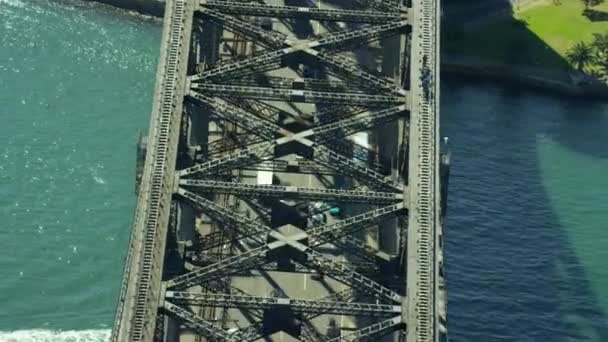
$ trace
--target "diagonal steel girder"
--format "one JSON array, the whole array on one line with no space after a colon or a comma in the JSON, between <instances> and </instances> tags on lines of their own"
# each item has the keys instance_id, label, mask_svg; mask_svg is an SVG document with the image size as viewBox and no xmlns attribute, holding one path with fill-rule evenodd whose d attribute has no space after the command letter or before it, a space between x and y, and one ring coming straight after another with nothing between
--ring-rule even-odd
<instances>
[{"instance_id":1,"label":"diagonal steel girder","mask_svg":"<svg viewBox=\"0 0 608 342\"><path fill-rule=\"evenodd\" d=\"M357 104L369 106L376 106L390 104L403 103L406 101L406 97L392 95L368 94L345 92L313 91L309 90L287 89L253 86L244 86L223 84L205 83L193 83L191 89L208 95L225 97L229 98L233 96L250 99L277 101L287 101L295 103L330 103Z\"/></svg>"},{"instance_id":2,"label":"diagonal steel girder","mask_svg":"<svg viewBox=\"0 0 608 342\"><path fill-rule=\"evenodd\" d=\"M327 34L316 40L311 41L305 40L293 40L287 39L285 43L286 47L276 46L277 50L270 51L254 57L239 61L219 65L198 75L191 76L190 80L194 82L202 80L207 80L220 77L224 79L247 75L279 68L282 64L281 60L288 55L301 51L318 59L339 74L353 79L353 71L368 83L364 84L369 88L378 87L405 95L406 91L388 80L364 70L359 66L347 58L340 58L328 54L334 49L354 41L363 42L381 38L399 31L407 26L407 21L398 21L374 27L367 27L357 30ZM266 44L273 44L267 40ZM322 48L323 52L318 50Z\"/></svg>"},{"instance_id":3,"label":"diagonal steel girder","mask_svg":"<svg viewBox=\"0 0 608 342\"><path fill-rule=\"evenodd\" d=\"M245 341L252 341L257 340L263 337L263 321L255 322L248 326L238 330L235 334L239 334L243 339ZM348 302L354 298L354 291L350 288L338 292L332 293L326 296L319 298L318 301L335 301ZM319 313L312 313L308 312L302 314L303 324L303 329L312 328L311 324L306 324L312 319L320 315ZM301 340L306 341L305 337L306 331L302 331Z\"/></svg>"},{"instance_id":4,"label":"diagonal steel girder","mask_svg":"<svg viewBox=\"0 0 608 342\"><path fill-rule=\"evenodd\" d=\"M284 143L290 142L285 139L294 140L308 140L314 136L318 144L323 139L327 140L330 139L335 140L359 131L368 130L379 124L394 120L398 118L409 109L408 104L403 104L387 108L372 110L367 110L333 121L296 133L291 132L270 121L262 121L251 112L229 102L194 91L190 91L189 96L204 104L215 114L223 118L236 124L245 130L250 132L267 140L275 139L277 135L283 136ZM397 103L403 103L406 98L398 98ZM337 130L342 130L349 133L341 133ZM321 138L317 138L324 134L329 134ZM193 86L195 91L197 86Z\"/></svg>"},{"instance_id":5,"label":"diagonal steel girder","mask_svg":"<svg viewBox=\"0 0 608 342\"><path fill-rule=\"evenodd\" d=\"M374 336L381 336L392 332L397 330L401 328L405 323L401 316L390 318L380 322L372 324L363 328L342 336L331 339L325 342L347 342L364 341L368 338Z\"/></svg>"},{"instance_id":6,"label":"diagonal steel girder","mask_svg":"<svg viewBox=\"0 0 608 342\"><path fill-rule=\"evenodd\" d=\"M355 231L353 226L360 225L364 222L366 226L358 226L360 230L374 223L394 212L389 209L400 210L401 206L381 208L368 213L364 213L329 226L323 226L326 228L316 227L308 231L313 233L311 244L315 246L328 242L341 246L347 246L348 250L372 262L377 258L384 262L392 260L389 255L370 246L344 233L351 233ZM195 198L190 198L190 193L185 191L184 195L196 204L204 209L207 214L219 220L229 224L225 227L230 229L231 236L227 239L221 236L216 239L209 238L205 239L206 243L211 245L211 247L223 244L238 238L253 236L259 237L256 222L248 222L233 216L232 212L212 202L201 197ZM235 186L242 186L255 188L259 186L239 183L198 180L179 180L189 183L193 182L206 185L210 192L214 186L231 188ZM396 193L380 193L395 199L403 196ZM354 190L359 194L372 194L376 192ZM204 258L208 262L216 262L215 258ZM265 187L275 187L280 188L280 186L261 186ZM259 238L258 244L264 243ZM300 237L299 240L306 238Z\"/></svg>"},{"instance_id":7,"label":"diagonal steel girder","mask_svg":"<svg viewBox=\"0 0 608 342\"><path fill-rule=\"evenodd\" d=\"M334 223L313 227L304 232L290 237L289 240L297 242L302 241L308 238L331 239L336 239L343 236L377 223L388 218L396 216L404 210L407 205L403 202L375 209ZM288 239L269 227L235 213L231 210L210 201L199 195L184 189L178 188L177 193L202 208L204 208L206 213L213 213L221 216L224 220L232 222L240 227L239 232L249 235L254 236L256 241L261 244L265 242L267 236L273 236L280 235L279 240L283 240ZM283 247L283 244L274 248Z\"/></svg>"},{"instance_id":8,"label":"diagonal steel girder","mask_svg":"<svg viewBox=\"0 0 608 342\"><path fill-rule=\"evenodd\" d=\"M312 147L314 154L312 158L315 161L330 168L338 169L343 175L351 176L356 178L360 181L379 188L388 189L404 189L403 185L394 181L389 177L385 176L379 172L366 166L366 164L359 161L354 160L332 150L324 146L318 145Z\"/></svg>"},{"instance_id":9,"label":"diagonal steel girder","mask_svg":"<svg viewBox=\"0 0 608 342\"><path fill-rule=\"evenodd\" d=\"M297 234L292 238L298 241L307 238L313 238L323 236L331 238L336 238L347 233L351 233L355 229L361 227L362 223L366 225L374 224L382 220L396 215L405 209L406 204L403 202L402 202L379 208L341 220L335 223L326 225L316 226L306 230L306 232Z\"/></svg>"},{"instance_id":10,"label":"diagonal steel girder","mask_svg":"<svg viewBox=\"0 0 608 342\"><path fill-rule=\"evenodd\" d=\"M339 121L313 128L297 133L292 133L278 125L265 122L261 123L248 112L226 102L191 91L192 97L207 104L212 108L217 108L214 112L238 124L246 130L271 140L275 133L284 136L273 141L247 147L237 152L181 170L176 173L182 178L195 173L210 174L247 165L274 158L275 147L296 141L315 150L314 158L330 168L345 168L350 174L384 187L402 190L402 185L391 181L387 181L382 174L316 143L307 138L316 136L330 137L327 133L338 132L330 136L336 139L343 136L355 127L359 130L368 129L397 117L408 109L406 104L376 111L367 111Z\"/></svg>"},{"instance_id":11,"label":"diagonal steel girder","mask_svg":"<svg viewBox=\"0 0 608 342\"><path fill-rule=\"evenodd\" d=\"M268 17L281 18L289 18L315 20L349 22L372 23L384 23L391 20L405 19L407 14L402 12L397 11L385 12L387 11L365 10L326 9L311 7L286 6L263 4L255 2L224 1L209 0L201 0L201 7L214 9L229 14L235 15Z\"/></svg>"},{"instance_id":12,"label":"diagonal steel girder","mask_svg":"<svg viewBox=\"0 0 608 342\"><path fill-rule=\"evenodd\" d=\"M238 168L259 169L254 167L248 167L253 164L265 163L276 157L274 153L274 148L282 144L279 140L279 143L273 142L262 143L249 147L240 150L222 157L194 165L194 166L176 172L178 177L184 177L198 173L205 175L228 171ZM319 163L324 167L333 170L337 174L341 174L351 176L356 178L360 181L374 186L380 188L402 190L404 189L403 185L395 182L375 170L369 168L362 162L353 160L323 146L311 146L315 154L307 157ZM316 173L314 168L310 168L312 173ZM289 164L286 169L289 171ZM302 139L301 143L306 140Z\"/></svg>"},{"instance_id":13,"label":"diagonal steel girder","mask_svg":"<svg viewBox=\"0 0 608 342\"><path fill-rule=\"evenodd\" d=\"M230 342L238 342L242 341L238 334L230 333L223 329L195 314L179 306L165 300L162 304L163 309L167 311L168 313L181 320L186 325L195 330L202 335L212 337L221 341Z\"/></svg>"},{"instance_id":14,"label":"diagonal steel girder","mask_svg":"<svg viewBox=\"0 0 608 342\"><path fill-rule=\"evenodd\" d=\"M228 121L232 122L247 131L266 140L274 139L278 136L285 136L291 133L272 121L266 120L262 120L251 112L229 102L225 100L199 93L191 90L188 94L190 98L194 99L205 105L212 113Z\"/></svg>"},{"instance_id":15,"label":"diagonal steel girder","mask_svg":"<svg viewBox=\"0 0 608 342\"><path fill-rule=\"evenodd\" d=\"M234 236L242 235L249 236L260 245L265 244L266 240L265 238L269 230L266 226L260 225L260 223L249 219L235 213L231 210L217 204L199 195L181 188L177 188L177 193L190 201L204 210L207 215L213 216L224 222L228 222L236 228L234 231Z\"/></svg>"},{"instance_id":16,"label":"diagonal steel girder","mask_svg":"<svg viewBox=\"0 0 608 342\"><path fill-rule=\"evenodd\" d=\"M200 280L214 279L246 267L254 267L266 261L264 257L267 252L285 246L292 247L308 256L307 263L336 279L346 284L357 287L381 297L397 302L403 300L400 295L369 278L358 273L345 265L330 259L315 251L297 240L287 237L267 226L259 224L256 231L267 232L263 236L271 237L277 240L252 249L232 257L227 258L197 270L178 276L167 282L167 288L186 288L197 284ZM213 208L218 212L222 212L227 216L232 216L236 220L250 223L255 223L246 218L190 192L180 188L177 193L192 201L204 203L207 208ZM377 219L377 215L373 215L363 218L357 223L364 224L370 219ZM357 222L350 222L354 226Z\"/></svg>"},{"instance_id":17,"label":"diagonal steel girder","mask_svg":"<svg viewBox=\"0 0 608 342\"><path fill-rule=\"evenodd\" d=\"M340 237L338 240L332 242L335 244L340 244L346 251L351 252L357 256L362 258L368 261L375 261L375 257L385 262L389 262L392 260L392 256L387 253L382 251L375 247L371 246L366 242L349 235Z\"/></svg>"},{"instance_id":18,"label":"diagonal steel girder","mask_svg":"<svg viewBox=\"0 0 608 342\"><path fill-rule=\"evenodd\" d=\"M185 186L196 188L197 192L231 194L246 196L252 196L282 198L293 198L305 200L360 203L371 204L381 204L392 203L403 201L404 197L403 193L353 190L304 188L302 187L278 185L262 185L199 179L180 179L179 184Z\"/></svg>"},{"instance_id":19,"label":"diagonal steel girder","mask_svg":"<svg viewBox=\"0 0 608 342\"><path fill-rule=\"evenodd\" d=\"M230 15L208 8L202 7L198 10L204 17L214 22L221 24L228 29L239 33L245 36L252 38L252 40L267 46L272 47L282 46L284 44L287 37L285 34L274 31L265 30L259 26Z\"/></svg>"},{"instance_id":20,"label":"diagonal steel girder","mask_svg":"<svg viewBox=\"0 0 608 342\"><path fill-rule=\"evenodd\" d=\"M376 304L359 302L324 301L288 298L269 297L211 293L200 293L173 291L166 291L165 298L175 303L183 303L188 305L192 305L260 310L271 309L276 307L287 306L296 313L325 314L343 315L350 316L393 316L401 313L401 305Z\"/></svg>"}]
</instances>

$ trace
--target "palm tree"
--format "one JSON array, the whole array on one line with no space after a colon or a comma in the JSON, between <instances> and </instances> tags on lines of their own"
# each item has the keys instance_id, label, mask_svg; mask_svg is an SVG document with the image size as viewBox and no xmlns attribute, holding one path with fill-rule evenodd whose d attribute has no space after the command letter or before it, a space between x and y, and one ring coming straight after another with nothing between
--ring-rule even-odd
<instances>
[{"instance_id":1,"label":"palm tree","mask_svg":"<svg viewBox=\"0 0 608 342\"><path fill-rule=\"evenodd\" d=\"M584 67L592 62L594 58L593 51L592 47L590 45L583 42L579 42L569 50L566 54L568 61L576 66L579 71L584 72Z\"/></svg>"},{"instance_id":2,"label":"palm tree","mask_svg":"<svg viewBox=\"0 0 608 342\"><path fill-rule=\"evenodd\" d=\"M598 53L604 55L608 55L608 33L602 34L598 33L594 34L594 40L591 45L596 51Z\"/></svg>"},{"instance_id":3,"label":"palm tree","mask_svg":"<svg viewBox=\"0 0 608 342\"><path fill-rule=\"evenodd\" d=\"M604 58L596 60L597 68L599 72L600 76L606 80L608 80L608 61L604 56Z\"/></svg>"}]
</instances>

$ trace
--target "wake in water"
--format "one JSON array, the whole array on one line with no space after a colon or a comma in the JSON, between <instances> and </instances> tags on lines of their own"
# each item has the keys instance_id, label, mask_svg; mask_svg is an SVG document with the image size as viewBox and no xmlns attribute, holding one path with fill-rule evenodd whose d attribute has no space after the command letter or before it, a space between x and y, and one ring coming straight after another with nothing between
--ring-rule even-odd
<instances>
[{"instance_id":1,"label":"wake in water","mask_svg":"<svg viewBox=\"0 0 608 342\"><path fill-rule=\"evenodd\" d=\"M21 330L10 332L4 332L0 331L0 342L104 342L108 341L111 331L108 329L88 330L68 331L57 331L36 329L34 330Z\"/></svg>"}]
</instances>

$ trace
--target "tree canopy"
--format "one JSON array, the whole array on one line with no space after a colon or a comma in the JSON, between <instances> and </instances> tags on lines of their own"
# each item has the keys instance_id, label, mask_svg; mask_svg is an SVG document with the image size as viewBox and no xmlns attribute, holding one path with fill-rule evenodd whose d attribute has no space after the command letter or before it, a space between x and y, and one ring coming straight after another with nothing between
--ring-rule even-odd
<instances>
[{"instance_id":1,"label":"tree canopy","mask_svg":"<svg viewBox=\"0 0 608 342\"><path fill-rule=\"evenodd\" d=\"M568 61L576 66L579 71L584 72L584 68L591 63L594 59L594 51L591 45L584 42L579 42L570 49L566 54Z\"/></svg>"}]
</instances>

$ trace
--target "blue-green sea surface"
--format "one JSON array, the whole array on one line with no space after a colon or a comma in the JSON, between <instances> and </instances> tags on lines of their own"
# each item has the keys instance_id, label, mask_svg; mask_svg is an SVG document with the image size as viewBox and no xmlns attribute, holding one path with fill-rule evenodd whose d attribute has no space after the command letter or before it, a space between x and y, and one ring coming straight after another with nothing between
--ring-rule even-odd
<instances>
[{"instance_id":1,"label":"blue-green sea surface","mask_svg":"<svg viewBox=\"0 0 608 342\"><path fill-rule=\"evenodd\" d=\"M160 41L160 22L90 3L49 1L0 0L0 332L0 341L103 341L107 335L115 304L134 204L134 177L135 145L139 131L147 127Z\"/></svg>"}]
</instances>

